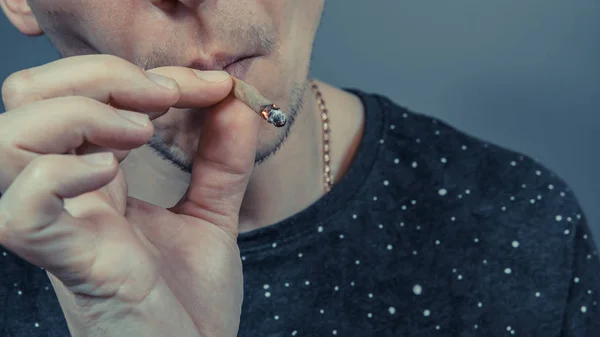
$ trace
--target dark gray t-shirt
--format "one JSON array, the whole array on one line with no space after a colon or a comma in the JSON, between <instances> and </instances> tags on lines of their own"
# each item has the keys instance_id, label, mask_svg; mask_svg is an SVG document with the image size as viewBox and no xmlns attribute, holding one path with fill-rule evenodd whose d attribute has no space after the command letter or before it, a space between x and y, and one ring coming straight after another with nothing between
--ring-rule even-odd
<instances>
[{"instance_id":1,"label":"dark gray t-shirt","mask_svg":"<svg viewBox=\"0 0 600 337\"><path fill-rule=\"evenodd\" d=\"M239 240L244 268L245 294L239 337L270 336L563 336L583 337L600 336L600 261L585 219L576 198L563 181L531 158L484 142L459 131L439 120L409 111L380 96L351 90L363 100L366 112L365 132L354 162L344 178L326 195L305 210L279 223L240 236ZM0 337L69 336L67 326L45 271L31 265L0 248Z\"/></svg>"}]
</instances>

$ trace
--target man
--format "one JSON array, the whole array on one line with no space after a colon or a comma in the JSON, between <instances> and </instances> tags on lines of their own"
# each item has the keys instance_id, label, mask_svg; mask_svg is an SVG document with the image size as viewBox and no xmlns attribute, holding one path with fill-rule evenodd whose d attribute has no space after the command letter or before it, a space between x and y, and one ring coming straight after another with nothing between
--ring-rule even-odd
<instances>
[{"instance_id":1,"label":"man","mask_svg":"<svg viewBox=\"0 0 600 337\"><path fill-rule=\"evenodd\" d=\"M323 7L323 0L179 0L79 1L59 0L0 0L5 15L26 35L46 34L63 58L58 61L12 74L4 83L2 93L7 112L0 116L0 239L1 243L0 336L345 336L597 336L600 332L600 263L582 211L565 183L532 159L475 139L436 119L408 111L384 97L355 90L342 90L309 78L311 48ZM232 75L246 81L288 113L288 124L280 129L266 123L231 94Z\"/></svg>"}]
</instances>

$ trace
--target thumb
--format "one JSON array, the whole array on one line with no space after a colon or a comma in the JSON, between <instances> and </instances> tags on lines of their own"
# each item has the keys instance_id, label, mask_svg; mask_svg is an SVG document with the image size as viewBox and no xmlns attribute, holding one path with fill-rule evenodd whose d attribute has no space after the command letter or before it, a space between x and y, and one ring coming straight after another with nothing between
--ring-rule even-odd
<instances>
[{"instance_id":1,"label":"thumb","mask_svg":"<svg viewBox=\"0 0 600 337\"><path fill-rule=\"evenodd\" d=\"M243 103L230 95L207 113L201 133L196 156L193 163L190 184L185 194L178 204L169 210L176 213L204 220L225 230L237 238L240 207L253 169L257 147L261 118Z\"/></svg>"}]
</instances>

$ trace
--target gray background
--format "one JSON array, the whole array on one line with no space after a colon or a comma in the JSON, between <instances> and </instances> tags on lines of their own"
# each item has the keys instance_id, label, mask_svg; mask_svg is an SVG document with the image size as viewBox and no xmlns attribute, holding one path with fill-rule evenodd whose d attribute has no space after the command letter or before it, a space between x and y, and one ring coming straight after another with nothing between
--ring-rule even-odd
<instances>
[{"instance_id":1,"label":"gray background","mask_svg":"<svg viewBox=\"0 0 600 337\"><path fill-rule=\"evenodd\" d=\"M598 145L600 138L600 3L596 0L504 0L500 1L462 0L446 1L352 0L326 1L326 9L316 42L313 65L315 76L339 86L358 88L387 95L397 102L416 111L436 116L476 136L532 156L544 163L567 181L578 196L591 224L596 240L600 243L600 163ZM20 35L2 15L0 19L0 80L17 70L45 63L58 57L45 38L28 38Z\"/></svg>"}]
</instances>

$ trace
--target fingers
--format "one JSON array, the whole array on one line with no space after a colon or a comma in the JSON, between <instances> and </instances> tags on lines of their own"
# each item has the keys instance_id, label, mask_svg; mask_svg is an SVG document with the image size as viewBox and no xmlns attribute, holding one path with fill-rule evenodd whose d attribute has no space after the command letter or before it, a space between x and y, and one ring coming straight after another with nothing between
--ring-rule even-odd
<instances>
[{"instance_id":1,"label":"fingers","mask_svg":"<svg viewBox=\"0 0 600 337\"><path fill-rule=\"evenodd\" d=\"M164 114L170 107L190 108L214 105L226 97L232 88L232 80L225 72L203 72L181 67L164 67L146 71L123 59L110 55L87 55L66 58L47 64L15 73L8 77L2 87L2 97L7 111L33 102L63 96L83 96L124 109L148 113L152 119Z\"/></svg>"},{"instance_id":2,"label":"fingers","mask_svg":"<svg viewBox=\"0 0 600 337\"><path fill-rule=\"evenodd\" d=\"M187 215L207 221L222 228L235 237L238 233L238 220L241 203L253 168L261 119L244 104L230 96L218 105L206 116L199 143L197 155L194 161L190 185L185 195L179 203L171 210L178 213Z\"/></svg>"},{"instance_id":3,"label":"fingers","mask_svg":"<svg viewBox=\"0 0 600 337\"><path fill-rule=\"evenodd\" d=\"M51 272L57 271L61 264L67 265L93 250L91 241L93 234L81 219L72 218L63 208L65 198L72 198L96 190L110 182L118 172L117 162L110 153L81 156L63 155L48 155L37 158L28 165L15 180L0 200L0 244L34 264L45 268ZM73 246L82 244L87 247L88 252L75 252ZM82 235L87 237L82 240Z\"/></svg>"},{"instance_id":4,"label":"fingers","mask_svg":"<svg viewBox=\"0 0 600 337\"><path fill-rule=\"evenodd\" d=\"M143 145L150 139L153 133L153 128L146 115L128 111L120 111L91 99L80 97L62 97L39 102L35 102L18 109L10 111L0 115L0 133L2 141L0 145L0 160L3 164L0 173L0 191L4 191L10 183L28 163L40 155L49 154L61 154L68 153L85 143L90 143L100 147L121 150L129 150ZM42 110L45 118L39 118Z\"/></svg>"}]
</instances>

